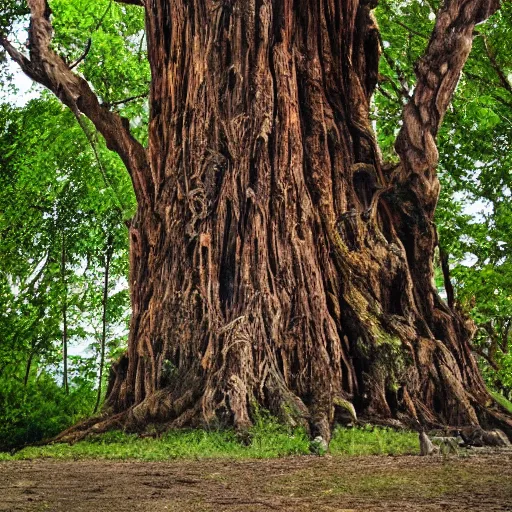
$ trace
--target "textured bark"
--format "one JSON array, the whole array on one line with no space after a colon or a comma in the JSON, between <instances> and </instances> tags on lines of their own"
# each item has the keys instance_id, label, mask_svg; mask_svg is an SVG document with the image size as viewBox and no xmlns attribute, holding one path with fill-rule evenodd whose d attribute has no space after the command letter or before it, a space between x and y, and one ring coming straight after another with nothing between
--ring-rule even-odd
<instances>
[{"instance_id":1,"label":"textured bark","mask_svg":"<svg viewBox=\"0 0 512 512\"><path fill-rule=\"evenodd\" d=\"M473 27L496 10L498 3L481 0L449 0L441 10L427 51L418 65L418 82L412 101L406 106L397 148L402 163L391 170L382 164L369 118L369 103L377 81L379 50L378 30L371 13L372 3L364 0L223 0L149 0L145 2L149 56L152 72L148 160L127 156L140 206L130 228L132 317L128 352L112 369L107 401L115 415L96 425L94 420L82 425L80 432L99 431L116 424L142 427L150 422L163 422L170 426L228 424L243 428L250 426L256 406L263 406L290 424L303 424L326 439L335 420L357 415L392 423L398 420L409 425L499 425L512 434L512 424L488 395L469 348L473 326L441 301L433 285L433 257L437 241L433 217L438 195L436 134L471 46ZM99 116L84 84L73 102L94 121ZM113 149L117 143L108 129L102 132Z\"/></svg>"},{"instance_id":2,"label":"textured bark","mask_svg":"<svg viewBox=\"0 0 512 512\"><path fill-rule=\"evenodd\" d=\"M375 418L427 424L475 425L490 420L489 398L468 347L473 327L440 300L432 283L436 233L432 221L439 190L435 136L471 46L473 26L498 7L487 2L450 2L440 13L432 39L418 69L418 83L413 100L405 109L403 128L396 147L403 163L390 174L383 168L368 116L370 99L376 83L379 53L377 29L367 2L261 0L250 2L150 2L147 6L147 30L153 76L149 152L155 199L150 205L141 205L132 230L132 281L133 314L129 352L116 368L111 382L109 403L117 412L129 409L132 422L170 421L172 426L218 422L249 426L253 404L261 404L286 421L304 422L326 438L332 422L353 404L358 413Z\"/></svg>"}]
</instances>

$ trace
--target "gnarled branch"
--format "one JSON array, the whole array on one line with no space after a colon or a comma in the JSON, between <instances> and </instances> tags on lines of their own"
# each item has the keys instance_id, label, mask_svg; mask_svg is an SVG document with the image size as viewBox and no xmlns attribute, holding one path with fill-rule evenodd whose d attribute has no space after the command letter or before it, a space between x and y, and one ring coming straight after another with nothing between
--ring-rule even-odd
<instances>
[{"instance_id":1,"label":"gnarled branch","mask_svg":"<svg viewBox=\"0 0 512 512\"><path fill-rule=\"evenodd\" d=\"M144 148L130 133L128 120L109 110L106 106L102 105L86 80L72 72L68 64L56 53L50 47L53 31L50 19L51 12L47 0L27 0L31 15L29 30L29 47L30 59L14 48L4 36L0 36L0 42L10 56L30 78L48 88L77 115L84 114L91 120L96 128L104 137L108 148L120 156L131 176L138 199L150 200L150 184L146 152Z\"/></svg>"},{"instance_id":2,"label":"gnarled branch","mask_svg":"<svg viewBox=\"0 0 512 512\"><path fill-rule=\"evenodd\" d=\"M424 184L424 195L425 203L432 211L437 201L438 187L431 179L430 172L435 169L438 162L438 153L436 143L437 133L450 102L461 73L471 50L475 25L484 21L499 8L499 0L446 0L437 15L435 26L425 53L416 65L417 84L412 98L403 109L403 125L396 142L396 149L402 161L407 175L415 174Z\"/></svg>"}]
</instances>

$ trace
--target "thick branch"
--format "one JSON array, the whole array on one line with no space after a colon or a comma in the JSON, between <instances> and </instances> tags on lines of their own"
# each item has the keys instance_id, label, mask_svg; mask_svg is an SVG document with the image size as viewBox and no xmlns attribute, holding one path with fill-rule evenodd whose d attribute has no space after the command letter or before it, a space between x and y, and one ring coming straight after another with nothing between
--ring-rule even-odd
<instances>
[{"instance_id":1,"label":"thick branch","mask_svg":"<svg viewBox=\"0 0 512 512\"><path fill-rule=\"evenodd\" d=\"M426 51L416 66L417 84L413 97L404 108L403 125L396 142L396 149L408 173L416 175L428 181L430 171L436 167L438 160L436 141L437 132L448 107L462 70L471 50L474 26L485 20L499 8L499 0L447 0L438 13L435 26ZM438 186L427 187L425 189L425 201L434 206L437 200Z\"/></svg>"},{"instance_id":2,"label":"thick branch","mask_svg":"<svg viewBox=\"0 0 512 512\"><path fill-rule=\"evenodd\" d=\"M147 177L147 162L145 149L131 134L129 130L128 121L101 104L86 80L72 72L67 63L50 48L53 30L49 19L51 11L46 0L27 0L31 13L31 20L29 30L29 41L30 59L28 59L13 47L5 37L0 37L0 42L11 57L30 78L48 88L66 105L79 116L82 112L92 121L96 128L103 136L109 149L118 153L131 175L137 196L147 199L149 195Z\"/></svg>"}]
</instances>

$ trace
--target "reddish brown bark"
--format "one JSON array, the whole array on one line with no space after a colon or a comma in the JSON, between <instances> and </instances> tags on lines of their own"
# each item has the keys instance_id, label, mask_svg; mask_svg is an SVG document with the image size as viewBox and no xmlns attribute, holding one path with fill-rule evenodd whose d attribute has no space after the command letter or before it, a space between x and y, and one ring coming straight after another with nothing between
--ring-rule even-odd
<instances>
[{"instance_id":1,"label":"reddish brown bark","mask_svg":"<svg viewBox=\"0 0 512 512\"><path fill-rule=\"evenodd\" d=\"M438 196L436 134L470 49L473 27L496 10L498 3L481 0L451 0L440 11L428 49L418 66L418 86L404 113L404 123L396 146L402 162L391 173L382 164L369 118L369 103L376 83L379 55L378 31L367 0L257 0L213 2L209 0L147 0L146 11L149 57L152 71L150 131L146 162L128 134L121 133L122 147L133 176L140 207L130 229L132 316L128 353L112 370L108 399L116 424L144 425L157 421L170 425L233 424L241 429L250 425L256 403L288 422L304 424L327 439L333 422L354 406L359 415L414 425L500 425L512 433L511 422L494 406L468 348L473 327L442 302L433 286L433 257L437 239L432 219ZM80 80L76 106L91 118L115 150L117 142L101 124L107 113L101 112ZM112 424L110 419L93 427L98 431Z\"/></svg>"}]
</instances>

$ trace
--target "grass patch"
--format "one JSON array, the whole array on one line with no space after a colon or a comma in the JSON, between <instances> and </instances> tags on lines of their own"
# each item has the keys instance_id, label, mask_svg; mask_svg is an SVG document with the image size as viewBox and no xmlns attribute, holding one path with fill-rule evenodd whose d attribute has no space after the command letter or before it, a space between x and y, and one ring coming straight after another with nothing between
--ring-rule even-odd
<instances>
[{"instance_id":1,"label":"grass patch","mask_svg":"<svg viewBox=\"0 0 512 512\"><path fill-rule=\"evenodd\" d=\"M237 459L246 458L275 458L309 453L309 439L302 429L291 431L276 423L267 423L263 426L257 425L249 433L250 443L245 445L232 430L215 431L199 430L176 430L170 431L157 438L147 437L142 438L136 434L129 434L119 431L115 431L92 437L73 445L57 444L39 447L28 447L11 456L7 453L0 453L0 460L21 460L41 458L49 458L65 460L94 459L109 459L116 460L134 459L148 461L160 461L172 459L221 458Z\"/></svg>"},{"instance_id":2,"label":"grass patch","mask_svg":"<svg viewBox=\"0 0 512 512\"><path fill-rule=\"evenodd\" d=\"M14 454L0 453L0 461L46 458L66 460L95 459L159 461L174 459L224 458L233 459L265 459L310 454L310 441L305 431L301 429L291 430L271 419L259 420L249 433L249 443L242 442L234 431L180 430L170 431L158 438L140 437L136 434L129 434L119 431L115 431L89 438L73 445L57 444L39 447L28 447ZM376 427L346 429L336 428L330 447L331 455L398 455L419 453L417 434Z\"/></svg>"},{"instance_id":3,"label":"grass patch","mask_svg":"<svg viewBox=\"0 0 512 512\"><path fill-rule=\"evenodd\" d=\"M492 391L490 391L490 393L495 400L504 408L511 414L512 414L512 403L499 393Z\"/></svg>"},{"instance_id":4,"label":"grass patch","mask_svg":"<svg viewBox=\"0 0 512 512\"><path fill-rule=\"evenodd\" d=\"M354 456L373 455L398 455L419 454L419 441L417 433L408 431L397 431L389 428L375 427L369 425L365 427L348 429L344 428L336 428L330 446L330 453L333 455L350 455Z\"/></svg>"}]
</instances>

